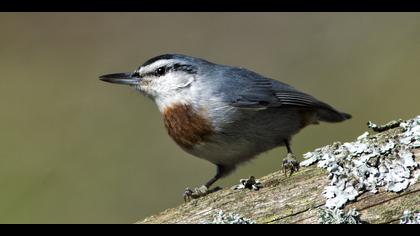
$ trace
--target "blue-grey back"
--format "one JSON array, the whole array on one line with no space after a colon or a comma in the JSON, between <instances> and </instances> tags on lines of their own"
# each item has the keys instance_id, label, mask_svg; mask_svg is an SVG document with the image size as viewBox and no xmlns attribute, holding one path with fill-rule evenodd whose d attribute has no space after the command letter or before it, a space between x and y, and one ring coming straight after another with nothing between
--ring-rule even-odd
<instances>
[{"instance_id":1,"label":"blue-grey back","mask_svg":"<svg viewBox=\"0 0 420 236\"><path fill-rule=\"evenodd\" d=\"M199 76L203 80L208 80L203 82L210 89L214 91L214 96L218 96L228 104L237 108L256 109L282 109L295 108L305 110L313 110L317 112L320 120L330 122L338 122L350 118L350 115L338 111L331 106L306 93L300 91L288 84L272 79L263 76L247 69L235 67L204 62L202 68L204 68L201 72L203 76Z\"/></svg>"}]
</instances>

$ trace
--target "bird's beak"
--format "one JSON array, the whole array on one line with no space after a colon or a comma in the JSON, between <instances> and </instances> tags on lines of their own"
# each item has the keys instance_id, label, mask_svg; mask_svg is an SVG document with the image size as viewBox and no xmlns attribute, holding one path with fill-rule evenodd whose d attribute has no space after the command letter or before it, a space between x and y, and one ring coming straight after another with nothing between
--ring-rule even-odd
<instances>
[{"instance_id":1,"label":"bird's beak","mask_svg":"<svg viewBox=\"0 0 420 236\"><path fill-rule=\"evenodd\" d=\"M121 84L128 85L138 85L140 78L138 77L133 76L133 73L113 73L115 74L110 74L99 76L100 80L111 83Z\"/></svg>"}]
</instances>

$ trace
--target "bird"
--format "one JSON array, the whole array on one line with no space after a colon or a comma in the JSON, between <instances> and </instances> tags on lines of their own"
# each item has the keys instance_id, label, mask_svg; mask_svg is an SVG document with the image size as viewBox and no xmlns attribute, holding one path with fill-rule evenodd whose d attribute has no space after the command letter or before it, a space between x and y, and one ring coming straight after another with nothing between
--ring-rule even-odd
<instances>
[{"instance_id":1,"label":"bird","mask_svg":"<svg viewBox=\"0 0 420 236\"><path fill-rule=\"evenodd\" d=\"M169 53L150 58L132 72L106 74L99 77L101 81L118 84L128 85L154 101L163 118L163 122L168 134L182 150L194 156L208 161L216 166L216 174L202 186L194 189L186 188L184 195L184 200L201 197L219 189L209 189L215 182L231 173L240 165L251 160L260 154L281 146L286 146L287 154L282 163L284 170L290 170L290 175L294 172L299 170L299 164L296 159L290 145L292 137L308 125L324 122L334 123L344 121L351 118L350 114L342 112L306 93L300 91L290 85L241 67L219 64L200 58L181 54Z\"/></svg>"}]
</instances>

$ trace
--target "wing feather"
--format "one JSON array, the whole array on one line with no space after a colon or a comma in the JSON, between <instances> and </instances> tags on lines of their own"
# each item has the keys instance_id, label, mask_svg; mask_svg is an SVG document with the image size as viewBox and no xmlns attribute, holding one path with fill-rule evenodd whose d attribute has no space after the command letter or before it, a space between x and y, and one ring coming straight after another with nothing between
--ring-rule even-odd
<instances>
[{"instance_id":1,"label":"wing feather","mask_svg":"<svg viewBox=\"0 0 420 236\"><path fill-rule=\"evenodd\" d=\"M262 108L283 107L292 106L314 108L331 108L330 106L305 93L301 92L289 85L278 81L260 76L256 74L252 76L248 73L236 80L240 82L239 89L232 98L231 103L232 106L243 108Z\"/></svg>"},{"instance_id":2,"label":"wing feather","mask_svg":"<svg viewBox=\"0 0 420 236\"><path fill-rule=\"evenodd\" d=\"M336 122L351 118L351 115L344 113L338 111L331 106L317 99L310 95L300 91L289 85L279 81L264 77L254 72L240 68L232 68L224 72L223 77L232 79L227 83L223 79L223 86L219 87L228 100L228 103L232 106L239 108L261 110L259 109L276 108L297 107L306 109L317 110L318 118L323 121Z\"/></svg>"}]
</instances>

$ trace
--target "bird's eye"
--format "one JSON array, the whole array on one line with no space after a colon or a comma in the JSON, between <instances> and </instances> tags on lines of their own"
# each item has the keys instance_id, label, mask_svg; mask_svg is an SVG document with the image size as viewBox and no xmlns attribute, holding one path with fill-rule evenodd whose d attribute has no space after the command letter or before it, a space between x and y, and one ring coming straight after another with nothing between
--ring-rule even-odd
<instances>
[{"instance_id":1,"label":"bird's eye","mask_svg":"<svg viewBox=\"0 0 420 236\"><path fill-rule=\"evenodd\" d=\"M164 75L166 71L165 72L165 67L159 67L155 72L157 76L160 76Z\"/></svg>"}]
</instances>

